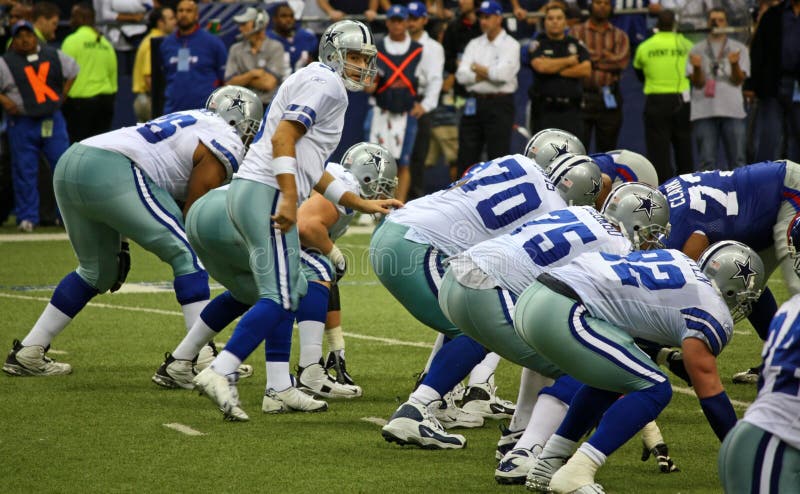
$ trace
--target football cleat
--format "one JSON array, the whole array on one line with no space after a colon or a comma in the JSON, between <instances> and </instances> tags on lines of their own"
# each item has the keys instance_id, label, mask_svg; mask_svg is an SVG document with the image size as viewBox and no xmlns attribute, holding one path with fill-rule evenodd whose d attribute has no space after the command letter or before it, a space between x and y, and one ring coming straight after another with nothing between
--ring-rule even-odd
<instances>
[{"instance_id":1,"label":"football cleat","mask_svg":"<svg viewBox=\"0 0 800 494\"><path fill-rule=\"evenodd\" d=\"M344 356L341 351L329 352L326 360L325 367L326 371L333 372L336 380L339 384L355 385L354 381L347 370Z\"/></svg>"},{"instance_id":2,"label":"football cleat","mask_svg":"<svg viewBox=\"0 0 800 494\"><path fill-rule=\"evenodd\" d=\"M278 392L271 388L266 390L262 403L262 411L265 413L278 413L301 412L313 413L316 412L325 412L328 408L328 404L324 401L318 400L294 387L290 387L282 391Z\"/></svg>"},{"instance_id":3,"label":"football cleat","mask_svg":"<svg viewBox=\"0 0 800 494\"><path fill-rule=\"evenodd\" d=\"M501 436L497 444L496 453L496 458L498 461L502 460L505 455L514 448L519 439L521 438L524 433L524 429L517 431L512 431L504 426L503 424L500 424Z\"/></svg>"},{"instance_id":4,"label":"football cleat","mask_svg":"<svg viewBox=\"0 0 800 494\"><path fill-rule=\"evenodd\" d=\"M542 450L542 446L536 445L533 451L528 449L520 448L509 451L500 461L495 471L495 480L501 484L524 484L526 480L528 472L533 468L537 457Z\"/></svg>"},{"instance_id":5,"label":"football cleat","mask_svg":"<svg viewBox=\"0 0 800 494\"><path fill-rule=\"evenodd\" d=\"M458 382L455 386L451 391L452 398L455 403L461 403L463 399L466 392L466 388L462 382Z\"/></svg>"},{"instance_id":6,"label":"football cleat","mask_svg":"<svg viewBox=\"0 0 800 494\"><path fill-rule=\"evenodd\" d=\"M418 446L424 449L460 449L466 447L466 440L463 436L446 432L430 410L439 407L441 400L436 400L427 406L409 401L402 404L394 413L387 424L382 429L381 435L388 442L394 442L400 445L408 444Z\"/></svg>"},{"instance_id":7,"label":"football cleat","mask_svg":"<svg viewBox=\"0 0 800 494\"><path fill-rule=\"evenodd\" d=\"M643 446L641 461L646 462L652 453L657 462L661 473L671 473L680 471L671 458L670 458L667 444L661 443L649 450L645 444Z\"/></svg>"},{"instance_id":8,"label":"football cleat","mask_svg":"<svg viewBox=\"0 0 800 494\"><path fill-rule=\"evenodd\" d=\"M497 419L510 419L513 415L515 411L515 404L509 401L499 398L496 394L496 388L493 376L487 382L471 386L467 388L463 398L461 408L466 412L486 418Z\"/></svg>"},{"instance_id":9,"label":"football cleat","mask_svg":"<svg viewBox=\"0 0 800 494\"><path fill-rule=\"evenodd\" d=\"M45 355L49 348L35 345L29 346L23 346L19 340L14 340L12 349L9 353L3 367L3 371L12 376L49 376L70 374L72 370L71 365L66 363L58 363Z\"/></svg>"},{"instance_id":10,"label":"football cleat","mask_svg":"<svg viewBox=\"0 0 800 494\"><path fill-rule=\"evenodd\" d=\"M436 418L445 429L462 428L476 428L484 426L484 419L482 416L466 412L455 404L452 392L446 394L442 400L437 400L439 406L432 409Z\"/></svg>"},{"instance_id":11,"label":"football cleat","mask_svg":"<svg viewBox=\"0 0 800 494\"><path fill-rule=\"evenodd\" d=\"M748 370L737 373L732 376L733 383L742 384L757 384L762 370L762 366L757 366L759 367L749 368Z\"/></svg>"},{"instance_id":12,"label":"football cleat","mask_svg":"<svg viewBox=\"0 0 800 494\"><path fill-rule=\"evenodd\" d=\"M193 379L194 386L201 396L205 395L218 406L219 410L223 413L225 420L232 421L248 421L249 417L240 406L238 391L236 387L238 380L238 376L235 372L226 376L222 376L213 371L209 366Z\"/></svg>"},{"instance_id":13,"label":"football cleat","mask_svg":"<svg viewBox=\"0 0 800 494\"><path fill-rule=\"evenodd\" d=\"M179 360L174 358L170 353L165 353L165 360L156 372L152 377L152 381L156 384L163 387L173 389L177 388L186 389L194 389L193 379L197 374L193 362L189 360Z\"/></svg>"},{"instance_id":14,"label":"football cleat","mask_svg":"<svg viewBox=\"0 0 800 494\"><path fill-rule=\"evenodd\" d=\"M299 389L306 391L315 396L326 398L353 398L362 396L363 393L361 387L354 385L342 384L338 382L329 375L323 366L323 361L321 358L319 363L313 364L304 368L299 366L297 370L298 374L297 379Z\"/></svg>"},{"instance_id":15,"label":"football cleat","mask_svg":"<svg viewBox=\"0 0 800 494\"><path fill-rule=\"evenodd\" d=\"M210 366L219 353L214 342L210 341L201 349L197 357L197 360L195 366L197 372L201 372ZM240 364L237 370L238 372L239 378L248 378L252 376L254 371L252 366L248 364Z\"/></svg>"},{"instance_id":16,"label":"football cleat","mask_svg":"<svg viewBox=\"0 0 800 494\"><path fill-rule=\"evenodd\" d=\"M568 458L557 456L543 458L540 456L536 459L535 463L528 473L525 484L528 490L539 492L553 492L550 488L550 482L556 471L566 464Z\"/></svg>"}]
</instances>

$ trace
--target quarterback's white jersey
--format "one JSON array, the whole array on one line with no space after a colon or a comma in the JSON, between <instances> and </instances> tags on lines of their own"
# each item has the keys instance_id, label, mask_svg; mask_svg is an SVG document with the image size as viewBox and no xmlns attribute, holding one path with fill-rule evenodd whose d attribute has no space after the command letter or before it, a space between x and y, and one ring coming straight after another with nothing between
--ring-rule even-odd
<instances>
[{"instance_id":1,"label":"quarterback's white jersey","mask_svg":"<svg viewBox=\"0 0 800 494\"><path fill-rule=\"evenodd\" d=\"M580 206L558 210L538 216L533 220L525 223L510 233L480 243L466 250L463 255L470 257L474 263L498 282L500 286L518 295L534 282L539 274L568 263L582 253L600 251L624 256L632 251L632 245L604 216L591 206Z\"/></svg>"},{"instance_id":2,"label":"quarterback's white jersey","mask_svg":"<svg viewBox=\"0 0 800 494\"><path fill-rule=\"evenodd\" d=\"M800 371L800 295L796 295L783 305L773 319L762 352L764 366L759 384L759 392L755 401L747 410L743 420L771 433L800 451Z\"/></svg>"},{"instance_id":3,"label":"quarterback's white jersey","mask_svg":"<svg viewBox=\"0 0 800 494\"><path fill-rule=\"evenodd\" d=\"M298 121L307 130L295 145L297 168L295 177L299 203L307 199L325 169L325 161L337 147L342 133L348 98L344 83L339 75L326 65L315 62L293 74L282 83L275 96L256 136L235 178L240 178L257 181L279 189L271 163L273 158L271 138L281 120Z\"/></svg>"},{"instance_id":4,"label":"quarterback's white jersey","mask_svg":"<svg viewBox=\"0 0 800 494\"><path fill-rule=\"evenodd\" d=\"M616 325L634 337L669 346L680 346L685 338L694 337L703 340L714 355L718 355L732 337L733 323L728 307L695 262L678 250L636 251L623 257L602 252L582 254L567 265L550 271L552 276L564 282L578 294L592 316Z\"/></svg>"},{"instance_id":5,"label":"quarterback's white jersey","mask_svg":"<svg viewBox=\"0 0 800 494\"><path fill-rule=\"evenodd\" d=\"M508 232L530 219L547 212L568 207L537 163L517 153L473 166L462 179L454 183L447 189L410 201L402 208L394 210L387 216L387 220L410 227L406 238L411 241L432 245L448 255L454 255L478 243Z\"/></svg>"},{"instance_id":6,"label":"quarterback's white jersey","mask_svg":"<svg viewBox=\"0 0 800 494\"><path fill-rule=\"evenodd\" d=\"M139 125L123 128L85 139L80 144L117 152L126 156L152 180L177 200L182 201L186 199L188 184L194 166L193 157L199 143L203 143L217 158L226 170L226 178L230 179L237 170L245 152L245 148L235 129L216 113L206 110L189 110L168 114Z\"/></svg>"},{"instance_id":7,"label":"quarterback's white jersey","mask_svg":"<svg viewBox=\"0 0 800 494\"><path fill-rule=\"evenodd\" d=\"M328 163L325 170L346 186L346 190L360 196L360 186L357 178L341 165L336 163ZM339 215L338 219L328 230L329 236L334 243L338 238L344 235L355 215L355 211L339 204L335 204Z\"/></svg>"}]
</instances>

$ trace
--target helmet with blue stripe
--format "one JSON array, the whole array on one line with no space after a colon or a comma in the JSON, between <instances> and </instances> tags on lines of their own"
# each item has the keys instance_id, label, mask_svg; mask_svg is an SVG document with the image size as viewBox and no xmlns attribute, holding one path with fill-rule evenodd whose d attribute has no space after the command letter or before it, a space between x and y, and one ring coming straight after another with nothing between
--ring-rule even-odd
<instances>
[{"instance_id":1,"label":"helmet with blue stripe","mask_svg":"<svg viewBox=\"0 0 800 494\"><path fill-rule=\"evenodd\" d=\"M755 251L743 243L730 240L713 243L703 252L698 260L698 264L727 305L735 322L740 320L750 314L753 304L759 299L766 282L766 274L763 262Z\"/></svg>"}]
</instances>

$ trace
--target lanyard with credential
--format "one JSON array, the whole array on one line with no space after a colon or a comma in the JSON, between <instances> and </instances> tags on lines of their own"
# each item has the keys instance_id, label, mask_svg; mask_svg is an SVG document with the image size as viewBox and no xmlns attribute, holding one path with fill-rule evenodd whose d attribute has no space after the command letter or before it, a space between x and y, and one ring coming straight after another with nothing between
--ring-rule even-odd
<instances>
[{"instance_id":1,"label":"lanyard with credential","mask_svg":"<svg viewBox=\"0 0 800 494\"><path fill-rule=\"evenodd\" d=\"M710 41L707 41L707 49L709 57L712 62L712 73L714 78L718 77L721 66L720 64L727 45L727 37L726 37L720 48L718 55L714 56L712 48Z\"/></svg>"}]
</instances>

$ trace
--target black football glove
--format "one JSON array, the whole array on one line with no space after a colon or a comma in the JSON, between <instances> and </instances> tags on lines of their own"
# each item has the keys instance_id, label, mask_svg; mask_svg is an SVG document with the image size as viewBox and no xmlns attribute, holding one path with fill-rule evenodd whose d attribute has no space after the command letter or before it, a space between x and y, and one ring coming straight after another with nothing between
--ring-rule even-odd
<instances>
[{"instance_id":1,"label":"black football glove","mask_svg":"<svg viewBox=\"0 0 800 494\"><path fill-rule=\"evenodd\" d=\"M643 449L641 459L644 462L648 460L651 454L653 455L657 462L661 473L671 473L680 471L673 461L670 457L668 451L667 444L661 443L649 450L646 445L643 445Z\"/></svg>"},{"instance_id":2,"label":"black football glove","mask_svg":"<svg viewBox=\"0 0 800 494\"><path fill-rule=\"evenodd\" d=\"M682 351L678 350L666 350L666 349L661 352L667 352L665 364L671 372L683 380L691 387L692 385L691 378L687 371L683 360Z\"/></svg>"},{"instance_id":3,"label":"black football glove","mask_svg":"<svg viewBox=\"0 0 800 494\"><path fill-rule=\"evenodd\" d=\"M131 262L129 244L127 241L122 241L118 255L118 270L117 279L110 290L112 293L118 291L125 282L131 266Z\"/></svg>"}]
</instances>

